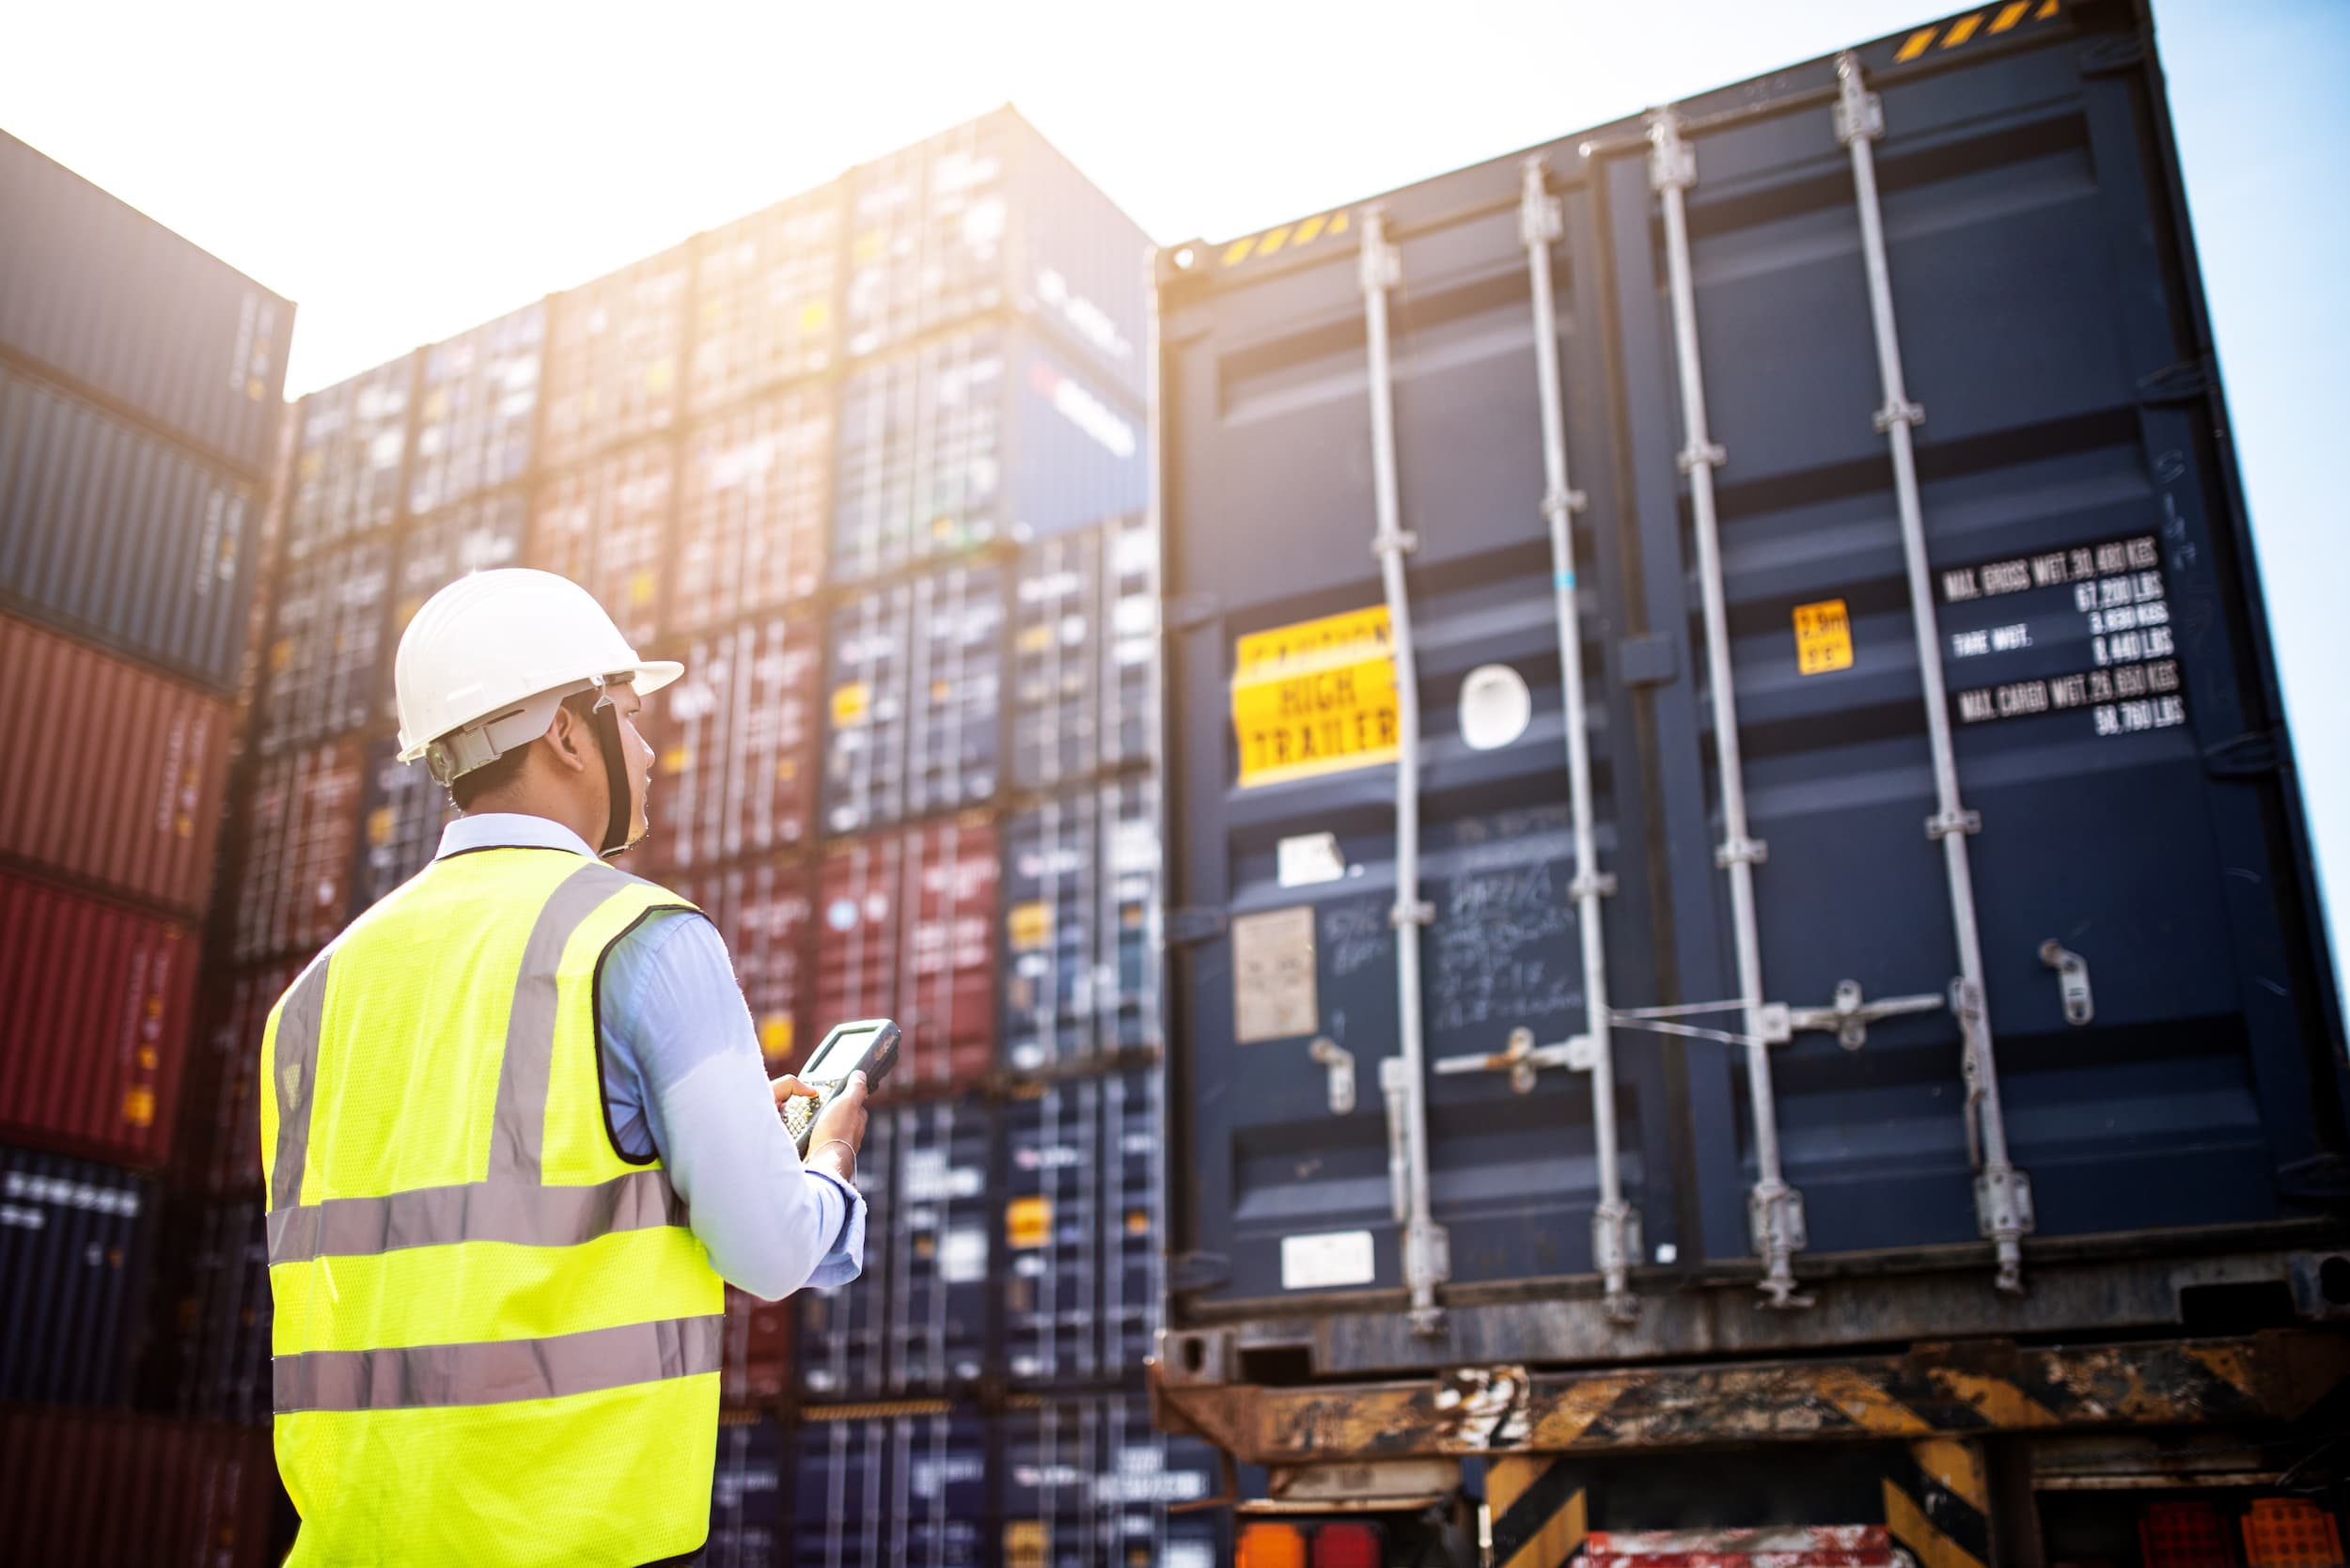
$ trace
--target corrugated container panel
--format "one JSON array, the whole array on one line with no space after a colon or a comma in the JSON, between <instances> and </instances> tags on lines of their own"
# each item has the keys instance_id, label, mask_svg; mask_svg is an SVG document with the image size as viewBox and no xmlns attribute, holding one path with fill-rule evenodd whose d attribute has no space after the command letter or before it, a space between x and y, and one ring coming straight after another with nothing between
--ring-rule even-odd
<instances>
[{"instance_id":1,"label":"corrugated container panel","mask_svg":"<svg viewBox=\"0 0 2350 1568\"><path fill-rule=\"evenodd\" d=\"M60 1568L258 1568L269 1561L276 1473L268 1432L113 1412L16 1408L0 1410L0 1517L8 1521L8 1544L21 1561Z\"/></svg>"},{"instance_id":2,"label":"corrugated container panel","mask_svg":"<svg viewBox=\"0 0 2350 1568\"><path fill-rule=\"evenodd\" d=\"M408 496L409 511L419 516L524 478L532 465L548 311L544 301L536 303L423 351Z\"/></svg>"},{"instance_id":3,"label":"corrugated container panel","mask_svg":"<svg viewBox=\"0 0 2350 1568\"><path fill-rule=\"evenodd\" d=\"M603 604L634 645L642 649L659 633L664 584L671 569L670 531L676 463L674 441L647 442L592 461L544 480L534 498L527 563L563 575L585 587Z\"/></svg>"},{"instance_id":4,"label":"corrugated container panel","mask_svg":"<svg viewBox=\"0 0 2350 1568\"><path fill-rule=\"evenodd\" d=\"M0 1137L142 1168L160 1166L168 1154L174 1112L191 1025L200 941L194 927L25 878L0 873Z\"/></svg>"},{"instance_id":5,"label":"corrugated container panel","mask_svg":"<svg viewBox=\"0 0 2350 1568\"><path fill-rule=\"evenodd\" d=\"M816 792L817 705L822 656L817 619L769 614L677 649L686 673L649 699L657 710L658 766L651 801L658 831L647 845L648 864L682 870L804 846L812 837Z\"/></svg>"},{"instance_id":6,"label":"corrugated container panel","mask_svg":"<svg viewBox=\"0 0 2350 1568\"><path fill-rule=\"evenodd\" d=\"M149 1184L111 1167L12 1149L0 1149L0 1278L9 1282L0 1297L0 1402L107 1405L126 1401L138 1347L156 1233L155 1199Z\"/></svg>"},{"instance_id":7,"label":"corrugated container panel","mask_svg":"<svg viewBox=\"0 0 2350 1568\"><path fill-rule=\"evenodd\" d=\"M1146 518L1128 518L1036 542L1021 552L1014 581L1011 647L1011 778L1018 791L1041 790L1147 761L1155 741L1155 663L1158 651L1156 575L1157 540Z\"/></svg>"},{"instance_id":8,"label":"corrugated container panel","mask_svg":"<svg viewBox=\"0 0 2350 1568\"><path fill-rule=\"evenodd\" d=\"M417 366L412 353L301 399L293 414L298 429L292 499L287 510L282 558L297 562L360 535L389 526L401 516L402 488L410 437L411 400Z\"/></svg>"},{"instance_id":9,"label":"corrugated container panel","mask_svg":"<svg viewBox=\"0 0 2350 1568\"><path fill-rule=\"evenodd\" d=\"M896 1118L886 1105L873 1108L858 1156L855 1184L867 1203L867 1247L861 1278L838 1288L807 1288L793 1295L798 1316L793 1362L799 1388L808 1401L834 1401L877 1397L886 1389L888 1247Z\"/></svg>"},{"instance_id":10,"label":"corrugated container panel","mask_svg":"<svg viewBox=\"0 0 2350 1568\"><path fill-rule=\"evenodd\" d=\"M362 861L357 873L354 911L374 904L425 868L437 854L443 829L460 814L446 788L434 782L422 761L401 762L396 739L377 743L369 751L362 816Z\"/></svg>"},{"instance_id":11,"label":"corrugated container panel","mask_svg":"<svg viewBox=\"0 0 2350 1568\"><path fill-rule=\"evenodd\" d=\"M822 385L785 390L701 423L686 437L668 625L673 632L687 633L807 598L822 585L827 534L834 428L831 393Z\"/></svg>"},{"instance_id":12,"label":"corrugated container panel","mask_svg":"<svg viewBox=\"0 0 2350 1568\"><path fill-rule=\"evenodd\" d=\"M1144 1358L1154 1354L1165 1237L1159 1170L1162 1138L1160 1093L1156 1073L1137 1071L1099 1078L1063 1080L1018 1090L1003 1109L1007 1163L999 1196L1004 1241L1010 1259L1004 1287L1004 1370L1014 1384L1036 1388L1113 1385L1140 1379Z\"/></svg>"},{"instance_id":13,"label":"corrugated container panel","mask_svg":"<svg viewBox=\"0 0 2350 1568\"><path fill-rule=\"evenodd\" d=\"M262 500L258 485L203 463L87 403L0 369L0 596L35 617L224 691L237 680L254 578L254 550Z\"/></svg>"},{"instance_id":14,"label":"corrugated container panel","mask_svg":"<svg viewBox=\"0 0 2350 1568\"><path fill-rule=\"evenodd\" d=\"M543 466L559 469L632 438L670 428L677 418L686 351L686 314L693 270L690 248L682 245L553 298L547 341L540 456Z\"/></svg>"},{"instance_id":15,"label":"corrugated container panel","mask_svg":"<svg viewBox=\"0 0 2350 1568\"><path fill-rule=\"evenodd\" d=\"M999 565L975 563L859 592L834 606L830 619L829 725L824 754L824 822L831 835L869 831L910 818L973 806L993 798L1000 785L1005 574Z\"/></svg>"},{"instance_id":16,"label":"corrugated container panel","mask_svg":"<svg viewBox=\"0 0 2350 1568\"><path fill-rule=\"evenodd\" d=\"M1004 941L1010 959L1003 979L1002 1062L1017 1074L1085 1065L1104 1056L1160 1044L1161 970L1156 951L1161 870L1157 784L1148 777L1111 782L1044 800L1012 814L1005 823Z\"/></svg>"},{"instance_id":17,"label":"corrugated container panel","mask_svg":"<svg viewBox=\"0 0 2350 1568\"><path fill-rule=\"evenodd\" d=\"M784 1521L781 1492L786 1456L784 1430L771 1417L753 1419L726 1418L720 1426L714 1469L710 1534L700 1560L708 1568L773 1568L781 1550Z\"/></svg>"},{"instance_id":18,"label":"corrugated container panel","mask_svg":"<svg viewBox=\"0 0 2350 1568\"><path fill-rule=\"evenodd\" d=\"M350 917L360 836L360 804L366 782L366 757L358 742L349 740L291 751L265 760L257 771L233 887L233 955L239 963L316 949L337 935Z\"/></svg>"},{"instance_id":19,"label":"corrugated container panel","mask_svg":"<svg viewBox=\"0 0 2350 1568\"><path fill-rule=\"evenodd\" d=\"M288 568L275 607L255 722L258 747L266 756L366 727L380 714L391 651L385 638L391 584L391 541L371 538L321 553Z\"/></svg>"},{"instance_id":20,"label":"corrugated container panel","mask_svg":"<svg viewBox=\"0 0 2350 1568\"><path fill-rule=\"evenodd\" d=\"M1018 115L1006 107L854 170L847 179L850 266L845 283L848 353L863 356L981 313L1010 308L1045 322L1078 348L1131 400L1143 394L1148 238Z\"/></svg>"},{"instance_id":21,"label":"corrugated container panel","mask_svg":"<svg viewBox=\"0 0 2350 1568\"><path fill-rule=\"evenodd\" d=\"M841 384L831 569L837 582L863 579L997 541L1042 537L1143 510L1146 475L1143 417L1049 339L1029 329L986 324L955 330L857 367Z\"/></svg>"},{"instance_id":22,"label":"corrugated container panel","mask_svg":"<svg viewBox=\"0 0 2350 1568\"><path fill-rule=\"evenodd\" d=\"M810 1412L795 1434L791 1568L857 1568L885 1562L913 1568L996 1568L987 1529L990 1485L989 1425L976 1411L958 1409L891 1413Z\"/></svg>"},{"instance_id":23,"label":"corrugated container panel","mask_svg":"<svg viewBox=\"0 0 2350 1568\"><path fill-rule=\"evenodd\" d=\"M0 233L0 342L157 426L258 477L270 463L294 306L17 139L0 133L0 210L11 217Z\"/></svg>"},{"instance_id":24,"label":"corrugated container panel","mask_svg":"<svg viewBox=\"0 0 2350 1568\"><path fill-rule=\"evenodd\" d=\"M785 381L822 372L834 363L839 217L839 187L831 185L786 200L701 236L696 244L696 284L689 412L704 417Z\"/></svg>"},{"instance_id":25,"label":"corrugated container panel","mask_svg":"<svg viewBox=\"0 0 2350 1568\"><path fill-rule=\"evenodd\" d=\"M722 1401L732 1407L768 1404L782 1397L790 1377L791 1309L784 1302L766 1302L728 1285L726 1293L721 1374Z\"/></svg>"},{"instance_id":26,"label":"corrugated container panel","mask_svg":"<svg viewBox=\"0 0 2350 1568\"><path fill-rule=\"evenodd\" d=\"M262 1170L259 1146L258 1057L267 1014L308 963L306 955L236 971L210 987L191 1063L181 1167L196 1189L216 1197L258 1189Z\"/></svg>"},{"instance_id":27,"label":"corrugated container panel","mask_svg":"<svg viewBox=\"0 0 2350 1568\"><path fill-rule=\"evenodd\" d=\"M0 725L0 742L20 762L0 775L0 853L183 913L199 914L208 902L231 733L227 703L17 619L0 615L0 664L24 692L50 694Z\"/></svg>"},{"instance_id":28,"label":"corrugated container panel","mask_svg":"<svg viewBox=\"0 0 2350 1568\"><path fill-rule=\"evenodd\" d=\"M174 1388L175 1409L182 1415L203 1419L267 1427L274 1409L271 1362L274 1302L270 1284L263 1203L257 1200L206 1205L196 1217L196 1234L176 1314L180 1337Z\"/></svg>"},{"instance_id":29,"label":"corrugated container panel","mask_svg":"<svg viewBox=\"0 0 2350 1568\"><path fill-rule=\"evenodd\" d=\"M402 530L397 543L382 678L378 681L380 715L389 720L397 717L392 674L399 640L418 609L438 589L472 572L523 564L530 510L524 492L510 490L463 500L433 515L418 519Z\"/></svg>"},{"instance_id":30,"label":"corrugated container panel","mask_svg":"<svg viewBox=\"0 0 2350 1568\"><path fill-rule=\"evenodd\" d=\"M1221 1464L1214 1448L1201 1439L1172 1437L1152 1430L1147 1401L1134 1394L1050 1398L1032 1409L1015 1409L999 1419L995 1450L1002 1464L1000 1547L1002 1563L1040 1568L1095 1568L1106 1564L1147 1564L1153 1568L1215 1568L1227 1559L1226 1512L1171 1512L1170 1505L1195 1504L1217 1494Z\"/></svg>"},{"instance_id":31,"label":"corrugated container panel","mask_svg":"<svg viewBox=\"0 0 2350 1568\"><path fill-rule=\"evenodd\" d=\"M888 1225L881 1239L887 1252L887 1388L893 1396L939 1391L976 1384L988 1368L990 1304L996 1292L992 1269L994 1231L1001 1220L991 1184L995 1115L979 1100L942 1100L896 1106Z\"/></svg>"},{"instance_id":32,"label":"corrugated container panel","mask_svg":"<svg viewBox=\"0 0 2350 1568\"><path fill-rule=\"evenodd\" d=\"M892 1091L919 1092L977 1084L992 1067L995 1027L996 829L983 818L965 817L891 836L853 840L831 847L819 872L816 1013L821 1021L892 1016L905 1032L901 1059L887 1085Z\"/></svg>"},{"instance_id":33,"label":"corrugated container panel","mask_svg":"<svg viewBox=\"0 0 2350 1568\"><path fill-rule=\"evenodd\" d=\"M770 859L673 877L667 884L708 914L728 946L735 974L754 1021L771 1076L780 1074L791 1066L808 1034L810 1003L808 963L812 930L814 872L811 867L787 860Z\"/></svg>"}]
</instances>

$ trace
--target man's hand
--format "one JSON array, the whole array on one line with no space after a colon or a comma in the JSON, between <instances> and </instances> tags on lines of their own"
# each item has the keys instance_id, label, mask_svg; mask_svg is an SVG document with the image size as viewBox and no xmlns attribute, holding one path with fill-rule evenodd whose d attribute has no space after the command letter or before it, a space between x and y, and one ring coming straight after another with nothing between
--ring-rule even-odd
<instances>
[{"instance_id":1,"label":"man's hand","mask_svg":"<svg viewBox=\"0 0 2350 1568\"><path fill-rule=\"evenodd\" d=\"M856 1155L867 1127L866 1103L869 1088L865 1073L853 1073L847 1082L822 1110L810 1133L807 1164L834 1172L845 1182L854 1182ZM786 1075L771 1081L778 1110L788 1097L815 1095L816 1091L793 1076Z\"/></svg>"}]
</instances>

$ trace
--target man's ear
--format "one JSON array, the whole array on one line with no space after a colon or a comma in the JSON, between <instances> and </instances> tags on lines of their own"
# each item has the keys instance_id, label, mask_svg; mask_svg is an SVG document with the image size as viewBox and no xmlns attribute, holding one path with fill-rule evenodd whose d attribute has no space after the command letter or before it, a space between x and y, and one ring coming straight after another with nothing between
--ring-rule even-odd
<instances>
[{"instance_id":1,"label":"man's ear","mask_svg":"<svg viewBox=\"0 0 2350 1568\"><path fill-rule=\"evenodd\" d=\"M566 702L557 708L555 719L545 738L557 762L574 772L585 773L592 761L600 765L588 724Z\"/></svg>"}]
</instances>

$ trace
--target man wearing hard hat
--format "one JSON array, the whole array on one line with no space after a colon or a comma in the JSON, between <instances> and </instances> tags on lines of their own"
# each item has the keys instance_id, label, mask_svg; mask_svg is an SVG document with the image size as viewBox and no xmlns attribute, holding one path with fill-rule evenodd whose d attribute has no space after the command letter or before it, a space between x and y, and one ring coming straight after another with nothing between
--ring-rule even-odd
<instances>
[{"instance_id":1,"label":"man wearing hard hat","mask_svg":"<svg viewBox=\"0 0 2350 1568\"><path fill-rule=\"evenodd\" d=\"M768 1299L856 1277L865 1213L852 1182L865 1119L862 1077L822 1109L804 1164L776 1110L794 1081L767 1082L752 1022L716 931L683 899L603 863L644 835L650 751L632 722L642 698L682 674L678 663L643 661L587 591L545 572L503 569L459 580L425 603L400 641L395 671L402 760L421 760L462 808L428 869L361 916L306 969L270 1015L262 1049L261 1134L268 1202L276 1454L303 1526L291 1563L644 1564L695 1561L706 1541L717 1426L723 1280Z\"/></svg>"}]
</instances>

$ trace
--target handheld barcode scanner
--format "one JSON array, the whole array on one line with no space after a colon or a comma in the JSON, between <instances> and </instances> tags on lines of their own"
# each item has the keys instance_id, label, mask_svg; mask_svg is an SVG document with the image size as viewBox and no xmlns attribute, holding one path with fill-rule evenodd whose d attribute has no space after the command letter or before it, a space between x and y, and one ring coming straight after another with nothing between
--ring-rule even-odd
<instances>
[{"instance_id":1,"label":"handheld barcode scanner","mask_svg":"<svg viewBox=\"0 0 2350 1568\"><path fill-rule=\"evenodd\" d=\"M782 1115L802 1157L807 1155L812 1130L822 1109L857 1070L866 1074L869 1089L878 1089L897 1059L901 1032L894 1022L885 1019L870 1019L838 1025L825 1037L807 1062L794 1075L818 1093L813 1097L795 1096L784 1101Z\"/></svg>"}]
</instances>

